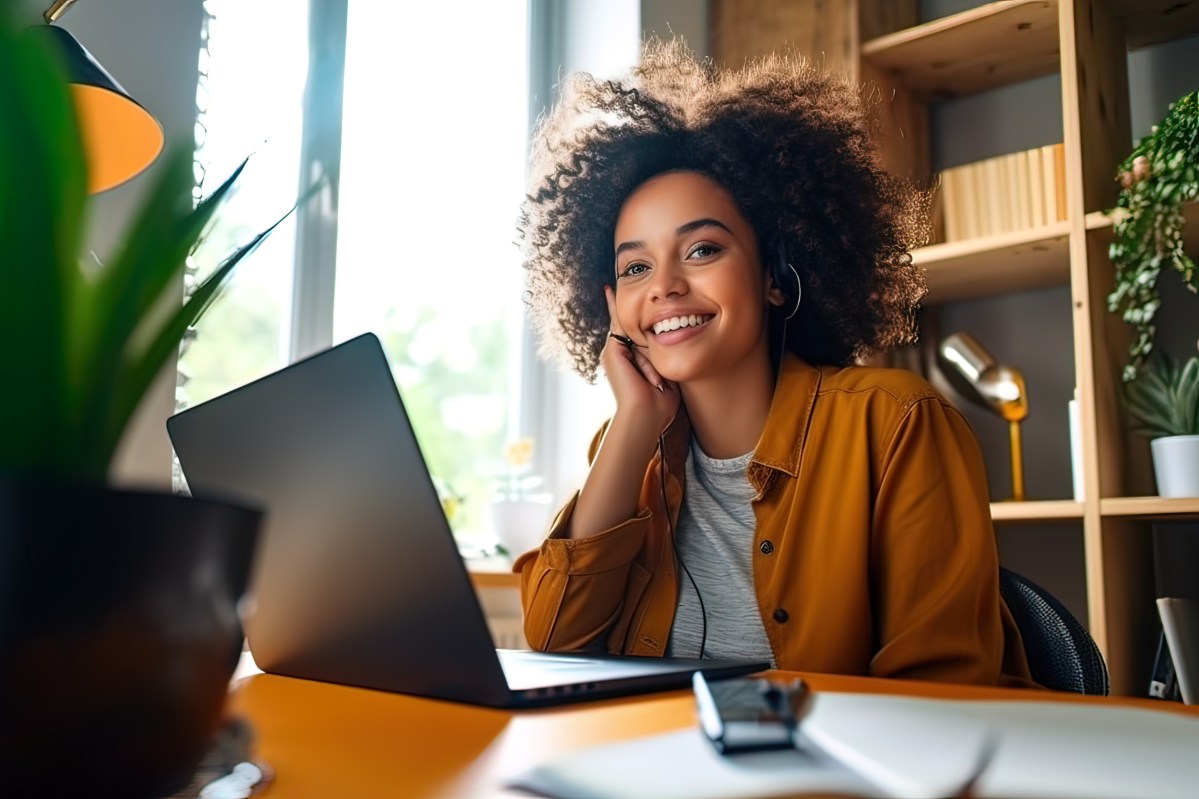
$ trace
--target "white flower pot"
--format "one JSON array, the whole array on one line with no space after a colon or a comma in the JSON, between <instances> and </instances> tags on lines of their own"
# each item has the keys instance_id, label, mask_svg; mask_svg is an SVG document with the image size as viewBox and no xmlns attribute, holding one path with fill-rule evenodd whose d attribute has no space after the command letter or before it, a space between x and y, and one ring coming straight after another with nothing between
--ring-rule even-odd
<instances>
[{"instance_id":1,"label":"white flower pot","mask_svg":"<svg viewBox=\"0 0 1199 799\"><path fill-rule=\"evenodd\" d=\"M1164 497L1199 497L1199 435L1161 437L1150 442L1159 496Z\"/></svg>"},{"instance_id":2,"label":"white flower pot","mask_svg":"<svg viewBox=\"0 0 1199 799\"><path fill-rule=\"evenodd\" d=\"M550 493L514 498L495 498L490 506L493 529L497 538L513 559L522 554L538 547L547 535L552 508Z\"/></svg>"}]
</instances>

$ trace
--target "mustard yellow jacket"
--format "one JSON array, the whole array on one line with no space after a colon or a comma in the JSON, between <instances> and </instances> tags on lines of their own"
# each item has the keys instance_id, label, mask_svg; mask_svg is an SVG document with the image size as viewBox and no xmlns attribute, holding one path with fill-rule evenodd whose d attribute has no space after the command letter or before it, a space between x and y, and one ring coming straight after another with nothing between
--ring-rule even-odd
<instances>
[{"instance_id":1,"label":"mustard yellow jacket","mask_svg":"<svg viewBox=\"0 0 1199 799\"><path fill-rule=\"evenodd\" d=\"M982 456L966 420L917 374L895 369L814 367L788 355L781 366L767 422L747 472L756 491L753 576L760 613L779 669L981 684L1032 684L1018 631L999 594L997 553ZM659 450L647 468L637 516L589 539L564 538L577 495L559 512L543 545L518 559L527 638L533 649L563 651L605 646L612 653L663 656L677 605L679 572L671 539L682 500L691 426L682 411L664 433ZM592 445L593 458L603 430Z\"/></svg>"}]
</instances>

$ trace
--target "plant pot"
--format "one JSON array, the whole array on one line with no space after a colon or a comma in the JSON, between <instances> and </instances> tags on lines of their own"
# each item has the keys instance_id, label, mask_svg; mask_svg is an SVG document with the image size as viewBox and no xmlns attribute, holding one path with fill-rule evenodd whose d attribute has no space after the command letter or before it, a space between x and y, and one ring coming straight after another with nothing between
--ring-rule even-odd
<instances>
[{"instance_id":1,"label":"plant pot","mask_svg":"<svg viewBox=\"0 0 1199 799\"><path fill-rule=\"evenodd\" d=\"M162 797L185 787L216 732L243 638L235 606L246 588L261 517L257 510L160 493L116 490L97 485L60 482L33 482L0 477L0 787L4 795Z\"/></svg>"},{"instance_id":2,"label":"plant pot","mask_svg":"<svg viewBox=\"0 0 1199 799\"><path fill-rule=\"evenodd\" d=\"M1152 456L1159 495L1163 497L1199 497L1199 435L1184 435L1158 438L1151 441Z\"/></svg>"},{"instance_id":3,"label":"plant pot","mask_svg":"<svg viewBox=\"0 0 1199 799\"><path fill-rule=\"evenodd\" d=\"M547 493L516 498L496 497L492 502L490 507L493 530L500 543L508 552L512 559L527 551L537 548L545 538L552 508L550 495Z\"/></svg>"}]
</instances>

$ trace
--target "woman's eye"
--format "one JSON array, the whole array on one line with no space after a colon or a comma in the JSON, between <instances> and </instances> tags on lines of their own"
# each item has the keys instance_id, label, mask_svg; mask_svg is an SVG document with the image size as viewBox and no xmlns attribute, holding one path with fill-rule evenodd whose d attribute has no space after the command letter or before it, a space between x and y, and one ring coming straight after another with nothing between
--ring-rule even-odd
<instances>
[{"instance_id":1,"label":"woman's eye","mask_svg":"<svg viewBox=\"0 0 1199 799\"><path fill-rule=\"evenodd\" d=\"M688 257L699 258L706 258L720 253L720 248L713 244L703 243L695 246L690 252Z\"/></svg>"},{"instance_id":2,"label":"woman's eye","mask_svg":"<svg viewBox=\"0 0 1199 799\"><path fill-rule=\"evenodd\" d=\"M629 277L641 275L648 271L648 266L643 263L636 262L628 265L618 276L623 277L629 276Z\"/></svg>"}]
</instances>

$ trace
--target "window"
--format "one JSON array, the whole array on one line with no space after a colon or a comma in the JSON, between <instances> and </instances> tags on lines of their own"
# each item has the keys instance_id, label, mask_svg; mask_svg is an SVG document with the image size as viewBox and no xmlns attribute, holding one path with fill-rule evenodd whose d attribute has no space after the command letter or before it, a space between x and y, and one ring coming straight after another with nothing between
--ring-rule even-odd
<instances>
[{"instance_id":1,"label":"window","mask_svg":"<svg viewBox=\"0 0 1199 799\"><path fill-rule=\"evenodd\" d=\"M372 329L383 342L430 468L446 493L462 500L450 520L461 535L485 527L486 500L498 475L509 424L512 379L519 367L510 357L519 352L522 277L514 230L523 188L528 116L525 0L473 4L466 16L454 3L372 4L359 1L350 3L347 30L334 325L335 342Z\"/></svg>"},{"instance_id":2,"label":"window","mask_svg":"<svg viewBox=\"0 0 1199 799\"><path fill-rule=\"evenodd\" d=\"M293 13L296 0L261 0L252 4L235 0L205 0L205 33L200 64L201 80L197 90L196 174L199 194L209 194L248 156L252 157L237 189L197 253L195 268L202 278L233 248L267 225L293 203L299 183L299 148L307 48L306 15ZM234 274L226 291L200 322L196 336L181 356L179 402L186 405L204 401L277 369L287 363L295 233L294 218L279 228ZM262 30L276 30L271 59L260 58Z\"/></svg>"},{"instance_id":3,"label":"window","mask_svg":"<svg viewBox=\"0 0 1199 799\"><path fill-rule=\"evenodd\" d=\"M321 103L321 88L308 88L309 0L206 0L208 44L202 68L198 157L209 192L248 153L256 150L239 193L209 242L215 250L265 226L294 199L312 156L339 175L337 206L299 216L299 226L278 228L265 247L243 264L226 294L203 320L181 363L187 377L180 399L195 402L230 390L315 349L370 330L380 336L431 470L445 496L457 498L450 521L459 537L488 545L487 501L503 466L504 444L518 428L523 278L516 241L516 220L522 192L529 114L526 0L474 3L466 14L458 3L389 4L354 0L315 0L311 3L316 54L332 42L345 57L340 119L329 120L323 108L303 107L305 94ZM311 134L318 129L341 136L337 153L321 153ZM307 224L322 226L317 247L303 250L312 240ZM260 58L264 31L269 31L272 58Z\"/></svg>"}]
</instances>

